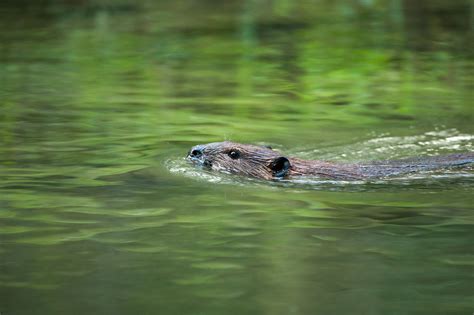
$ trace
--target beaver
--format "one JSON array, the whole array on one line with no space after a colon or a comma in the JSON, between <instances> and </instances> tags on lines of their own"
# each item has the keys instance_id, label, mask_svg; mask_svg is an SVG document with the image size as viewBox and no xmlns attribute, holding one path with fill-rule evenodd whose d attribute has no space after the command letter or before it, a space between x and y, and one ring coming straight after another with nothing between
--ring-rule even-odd
<instances>
[{"instance_id":1,"label":"beaver","mask_svg":"<svg viewBox=\"0 0 474 315\"><path fill-rule=\"evenodd\" d=\"M375 161L364 163L342 163L314 160L306 160L295 157L287 157L267 146L262 146L225 141L193 146L188 153L187 159L197 165L210 169L227 173L244 175L267 180L293 178L299 176L308 176L336 180L361 180L374 179L421 171L426 171L452 167L457 167L474 163L474 152L452 154L448 155L421 157L397 160Z\"/></svg>"}]
</instances>

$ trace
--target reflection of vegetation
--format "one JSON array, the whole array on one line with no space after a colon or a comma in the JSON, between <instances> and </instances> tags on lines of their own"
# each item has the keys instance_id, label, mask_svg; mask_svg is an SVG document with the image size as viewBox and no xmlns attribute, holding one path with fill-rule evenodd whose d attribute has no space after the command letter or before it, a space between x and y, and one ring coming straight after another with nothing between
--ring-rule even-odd
<instances>
[{"instance_id":1,"label":"reflection of vegetation","mask_svg":"<svg viewBox=\"0 0 474 315\"><path fill-rule=\"evenodd\" d=\"M349 299L368 301L383 314L389 303L398 303L408 283L414 283L423 303L437 294L416 272L419 266L438 274L447 307L454 295L461 310L466 300L458 292L468 292L468 259L457 252L469 252L469 209L472 197L462 190L435 194L405 191L368 193L318 192L259 185L248 187L203 184L174 176L162 168L163 160L182 155L191 144L231 138L242 141L266 141L292 146L345 144L358 136L395 130L400 135L433 129L434 124L472 132L472 52L467 49L474 19L468 1L447 2L390 0L374 1L143 1L51 1L13 1L0 11L0 111L0 254L8 263L0 262L0 297L11 297L11 289L57 290L55 300L70 301L71 290L92 303L130 308L130 304L162 306L165 299L178 314L199 299L206 299L195 313L212 304L223 314L219 301L241 313L277 314L284 304L301 306L303 313L312 314L315 302L310 292L333 305L340 305L340 292L348 292ZM319 305L321 313L352 313L353 309L336 312ZM395 275L388 269L395 265L400 267ZM54 309L42 313L65 313ZM461 267L446 271L446 265ZM365 287L359 291L362 274ZM362 314L371 311L360 305ZM112 308L99 313L116 313ZM251 302L242 306L242 297Z\"/></svg>"},{"instance_id":2,"label":"reflection of vegetation","mask_svg":"<svg viewBox=\"0 0 474 315\"><path fill-rule=\"evenodd\" d=\"M444 29L439 35L434 28L430 33L431 41L445 43L434 51L422 52L407 50L405 40L411 40L417 30L405 29L401 24L410 17L404 17L404 5L392 0L393 10L387 13L385 5L365 3L349 5L329 2L317 10L307 4L296 4L276 0L272 9L257 1L246 1L246 5L218 8L200 7L191 21L187 14L192 7L167 7L165 11L160 6L143 8L138 4L130 15L126 6L96 5L92 1L82 14L71 16L66 8L56 7L58 19L50 23L45 33L42 29L33 37L44 41L23 42L18 46L11 45L7 51L8 64L4 64L7 75L5 101L12 103L35 103L54 111L66 103L70 111L80 108L71 119L72 124L98 126L107 134L115 134L126 126L130 134L137 134L127 119L119 119L113 110L119 106L130 115L149 116L148 124L140 119L143 130L162 125L154 117L165 115L179 123L191 123L191 117L199 117L199 121L216 120L213 114L232 116L218 118L229 126L225 132L239 133L251 123L253 118L264 119L268 122L264 129L281 128L285 130L293 124L280 121L283 116L289 115L290 121L311 119L301 127L315 126L312 117L354 123L355 119L366 124L379 115L423 120L427 112L436 112L438 104L456 108L467 108L469 93L467 68L471 65L460 50L464 33ZM87 108L108 108L107 112L86 112ZM231 127L239 122L234 117L241 117L242 126ZM51 32L61 34L53 39L48 36ZM173 19L167 18L164 12L172 12ZM245 137L255 134L256 129L252 129ZM336 105L350 105L341 110ZM31 93L23 97L25 88ZM432 18L428 13L423 19ZM433 28L441 27L433 23Z\"/></svg>"}]
</instances>

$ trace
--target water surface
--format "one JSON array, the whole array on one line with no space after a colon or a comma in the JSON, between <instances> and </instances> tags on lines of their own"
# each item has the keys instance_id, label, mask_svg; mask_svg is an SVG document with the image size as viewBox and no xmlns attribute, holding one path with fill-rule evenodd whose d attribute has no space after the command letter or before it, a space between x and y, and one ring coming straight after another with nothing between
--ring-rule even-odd
<instances>
[{"instance_id":1,"label":"water surface","mask_svg":"<svg viewBox=\"0 0 474 315\"><path fill-rule=\"evenodd\" d=\"M0 7L0 313L6 314L472 314L473 307L474 180L470 172L447 172L408 177L398 181L367 183L271 183L205 172L183 162L187 151L195 144L226 140L271 145L280 150L303 157L346 161L367 160L472 151L474 143L473 74L472 43L474 7L470 1L252 1L76 1L6 1Z\"/></svg>"}]
</instances>

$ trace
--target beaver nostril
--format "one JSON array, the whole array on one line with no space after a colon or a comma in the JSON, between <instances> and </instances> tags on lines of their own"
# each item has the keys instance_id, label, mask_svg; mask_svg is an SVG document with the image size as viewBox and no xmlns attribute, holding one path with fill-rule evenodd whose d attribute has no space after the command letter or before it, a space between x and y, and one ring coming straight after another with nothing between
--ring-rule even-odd
<instances>
[{"instance_id":1,"label":"beaver nostril","mask_svg":"<svg viewBox=\"0 0 474 315\"><path fill-rule=\"evenodd\" d=\"M194 149L192 150L190 155L193 157L199 158L198 157L202 156L202 151L197 149Z\"/></svg>"}]
</instances>

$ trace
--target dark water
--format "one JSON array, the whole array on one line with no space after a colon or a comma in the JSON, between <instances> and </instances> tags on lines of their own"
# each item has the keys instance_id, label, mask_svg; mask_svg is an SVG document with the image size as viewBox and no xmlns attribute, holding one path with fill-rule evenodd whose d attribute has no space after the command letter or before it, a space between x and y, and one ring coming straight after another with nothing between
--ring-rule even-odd
<instances>
[{"instance_id":1,"label":"dark water","mask_svg":"<svg viewBox=\"0 0 474 315\"><path fill-rule=\"evenodd\" d=\"M474 145L473 66L474 3L467 1L255 1L22 1L3 1L0 7L0 314L469 314L474 311L474 239L473 172L465 171L417 174L394 181L367 183L313 182L269 183L198 171L182 160L191 145L228 139L248 143L265 143L301 157L352 161L471 151Z\"/></svg>"}]
</instances>

